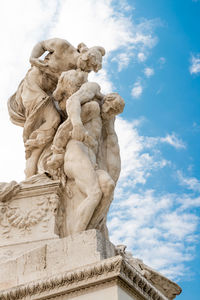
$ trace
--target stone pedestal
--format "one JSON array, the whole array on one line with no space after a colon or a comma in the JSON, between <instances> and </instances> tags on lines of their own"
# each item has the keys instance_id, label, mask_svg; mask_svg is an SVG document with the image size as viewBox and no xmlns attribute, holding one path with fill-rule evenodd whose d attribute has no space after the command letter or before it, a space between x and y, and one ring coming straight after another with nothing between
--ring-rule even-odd
<instances>
[{"instance_id":1,"label":"stone pedestal","mask_svg":"<svg viewBox=\"0 0 200 300\"><path fill-rule=\"evenodd\" d=\"M131 265L124 255L119 255L114 245L104 238L100 232L95 230L89 230L78 234L57 240L45 242L46 244L38 247L0 265L0 300L22 299L26 300L31 299L45 299L64 300L68 299L79 300L98 300L102 299L107 300L129 300L133 299L138 300L146 299L163 300L172 299L179 293L178 286L161 275L161 284L160 288L155 287L151 280L147 280L141 270L139 270L137 265ZM162 283L164 277L164 285Z\"/></svg>"},{"instance_id":2,"label":"stone pedestal","mask_svg":"<svg viewBox=\"0 0 200 300\"><path fill-rule=\"evenodd\" d=\"M91 264L66 272L61 272L56 275L31 282L12 288L8 290L0 291L0 299L5 300L16 299L50 299L63 300L67 299L88 300L112 300L129 300L133 299L138 300L146 299L165 300L170 299L163 295L156 289L132 267L131 267L125 262L121 256L117 256L110 258Z\"/></svg>"},{"instance_id":3,"label":"stone pedestal","mask_svg":"<svg viewBox=\"0 0 200 300\"><path fill-rule=\"evenodd\" d=\"M63 193L59 181L53 181L41 176L39 182L37 177L20 184L20 191L10 199L0 203L0 300L28 300L45 299L64 300L68 299L79 300L137 300L146 299L161 300L174 299L181 291L180 287L157 272L145 265L139 260L126 253L124 245L116 247L99 231L92 229L70 236L65 237L66 232L64 219L66 216Z\"/></svg>"},{"instance_id":4,"label":"stone pedestal","mask_svg":"<svg viewBox=\"0 0 200 300\"><path fill-rule=\"evenodd\" d=\"M44 244L48 241L56 239L64 236L64 230L65 232L64 224L65 212L63 203L62 192L59 181L54 181L50 180L45 176L39 176L39 182L37 177L31 181L22 182L20 185L20 191L12 198L0 203L0 264L21 255L26 251L30 250Z\"/></svg>"}]
</instances>

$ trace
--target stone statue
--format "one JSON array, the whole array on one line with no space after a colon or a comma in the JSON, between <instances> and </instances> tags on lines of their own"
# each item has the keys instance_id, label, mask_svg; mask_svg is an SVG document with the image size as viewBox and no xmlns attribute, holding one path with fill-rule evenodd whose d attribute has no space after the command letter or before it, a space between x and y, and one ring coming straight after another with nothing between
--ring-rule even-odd
<instances>
[{"instance_id":1,"label":"stone statue","mask_svg":"<svg viewBox=\"0 0 200 300\"><path fill-rule=\"evenodd\" d=\"M66 220L65 230L67 235L80 232L92 228L98 228L106 231L106 216L113 197L114 190L120 171L120 158L118 142L114 128L115 116L123 111L125 101L116 93L103 95L98 84L94 82L88 82L88 73L92 71L98 72L102 66L102 56L106 54L104 48L98 46L89 48L83 43L79 44L77 49L65 40L56 38L40 42L33 48L30 59L31 67L19 86L17 91L8 101L9 114L13 123L24 127L23 135L26 157L26 166L25 173L27 179L40 175L46 174L53 180L61 180L63 188L65 192ZM44 59L40 59L46 50L48 53Z\"/></svg>"},{"instance_id":2,"label":"stone statue","mask_svg":"<svg viewBox=\"0 0 200 300\"><path fill-rule=\"evenodd\" d=\"M82 231L88 228L97 228L107 213L109 207L112 200L114 188L118 179L120 170L120 160L118 143L114 127L115 116L123 111L124 105L123 99L116 93L112 93L105 96L101 94L99 84L92 82L86 82L73 94L66 100L66 107L68 118L59 128L53 142L54 154L48 164L55 169L61 165L64 160L64 171L68 179L73 179L80 192L86 196L71 214L67 218L68 229L70 234ZM66 82L70 86L72 90L76 89L77 79L70 83L71 78L81 78L81 71L69 71L62 75L58 83L59 90L59 94L55 90L54 97L59 101L63 101L60 97L66 89ZM75 226L70 220L71 218L77 220ZM66 94L70 94L67 89Z\"/></svg>"},{"instance_id":3,"label":"stone statue","mask_svg":"<svg viewBox=\"0 0 200 300\"><path fill-rule=\"evenodd\" d=\"M106 221L121 168L120 152L115 127L115 117L124 110L124 101L118 93L102 94L100 84L88 81L88 73L92 71L97 72L102 68L102 58L105 54L104 48L97 46L89 48L81 42L76 49L66 40L55 38L38 43L33 49L30 58L31 67L20 84L15 94L8 99L8 108L11 120L14 124L22 126L26 157L25 180L21 182L0 183L0 299L21 299L62 298L75 292L91 288L90 298L107 299L128 299L124 293L120 295L120 284L128 289L127 293L139 299L172 299L181 292L180 287L125 251L125 245L114 246L109 240ZM109 294L105 294L105 288L98 288L97 294L92 293L98 284L102 284L109 283ZM48 52L44 59L39 58L47 51ZM83 299L88 298L85 293Z\"/></svg>"},{"instance_id":4,"label":"stone statue","mask_svg":"<svg viewBox=\"0 0 200 300\"><path fill-rule=\"evenodd\" d=\"M23 136L25 146L26 158L26 166L25 173L27 178L37 174L37 163L40 156L47 144L51 142L56 131L61 121L60 113L55 108L52 98L52 94L56 87L58 79L63 71L80 68L88 72L92 70L96 72L101 68L102 58L106 51L101 47L95 47L88 49L82 42L76 50L70 43L65 40L55 38L38 43L33 49L30 58L31 68L27 73L25 77L20 84L16 93L8 100L8 108L11 120L15 124L24 127ZM43 60L38 59L46 50L48 53Z\"/></svg>"}]
</instances>

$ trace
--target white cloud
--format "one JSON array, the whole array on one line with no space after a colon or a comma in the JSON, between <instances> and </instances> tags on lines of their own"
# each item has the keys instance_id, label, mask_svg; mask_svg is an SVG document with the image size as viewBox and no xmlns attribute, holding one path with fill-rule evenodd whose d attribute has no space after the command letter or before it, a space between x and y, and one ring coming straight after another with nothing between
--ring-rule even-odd
<instances>
[{"instance_id":1,"label":"white cloud","mask_svg":"<svg viewBox=\"0 0 200 300\"><path fill-rule=\"evenodd\" d=\"M80 41L84 41L88 46L97 45L102 45L106 50L107 56L118 63L118 71L119 71L128 66L131 58L142 51L147 55L148 49L154 47L157 42L157 38L154 35L154 27L157 26L157 20L144 20L139 23L134 22L134 19L127 14L131 12L133 8L128 5L126 1L122 1L118 2L109 0L98 1L92 0L79 0L75 1L71 0L65 0L62 3L58 20L55 26L50 33L53 36L59 36L68 39L72 44L77 45ZM74 22L74 14L79 22L80 26L71 26ZM79 9L77 12L77 5Z\"/></svg>"},{"instance_id":2,"label":"white cloud","mask_svg":"<svg viewBox=\"0 0 200 300\"><path fill-rule=\"evenodd\" d=\"M165 160L160 153L159 148L163 143L168 143L172 146L179 149L183 143L179 140L174 139L175 133L173 133L172 144L169 135L164 138L160 137L146 137L139 135L137 127L141 124L142 120L132 123L117 117L116 126L116 130L118 134L120 147L122 167L121 173L115 193L115 200L112 205L109 217L108 225L112 241L116 244L125 244L132 252L134 256L143 259L145 263L153 267L172 279L176 279L186 275L187 268L186 263L194 258L195 246L197 242L197 234L196 232L199 220L197 216L191 212L191 208L200 207L200 197L195 198L193 195L163 193L158 193L154 190L150 190L145 188L148 179L154 172L170 165L170 162ZM199 188L196 184L195 189Z\"/></svg>"},{"instance_id":3,"label":"white cloud","mask_svg":"<svg viewBox=\"0 0 200 300\"><path fill-rule=\"evenodd\" d=\"M123 53L121 53L112 59L112 61L116 61L118 64L118 69L119 73L120 71L128 66L131 58L131 56L133 56L132 54L127 52L127 53L125 52Z\"/></svg>"},{"instance_id":4,"label":"white cloud","mask_svg":"<svg viewBox=\"0 0 200 300\"><path fill-rule=\"evenodd\" d=\"M185 143L179 138L178 137L176 133L171 133L173 134L168 134L164 137L146 137L145 139L146 143L146 147L152 148L153 147L157 145L162 143L167 144L168 144L173 147L177 149L185 149L186 147Z\"/></svg>"},{"instance_id":5,"label":"white cloud","mask_svg":"<svg viewBox=\"0 0 200 300\"><path fill-rule=\"evenodd\" d=\"M106 69L103 69L98 72L99 73L93 73L95 72L90 73L88 79L91 81L97 82L101 87L101 92L105 94L109 93L113 91L114 87L109 77Z\"/></svg>"},{"instance_id":6,"label":"white cloud","mask_svg":"<svg viewBox=\"0 0 200 300\"><path fill-rule=\"evenodd\" d=\"M132 97L137 99L140 98L141 95L143 91L143 88L140 82L141 81L136 81L138 82L135 82L131 92Z\"/></svg>"},{"instance_id":7,"label":"white cloud","mask_svg":"<svg viewBox=\"0 0 200 300\"><path fill-rule=\"evenodd\" d=\"M134 187L138 184L145 184L147 179L152 171L162 168L170 163L161 157L158 151L152 152L151 149L156 150L155 144L149 143L149 137L140 136L138 132L137 128L141 121L137 122L129 122L125 120L120 117L116 118L116 124L115 126L119 141L121 157L121 173L118 188L125 187ZM117 190L116 196L118 196L117 194L120 190Z\"/></svg>"},{"instance_id":8,"label":"white cloud","mask_svg":"<svg viewBox=\"0 0 200 300\"><path fill-rule=\"evenodd\" d=\"M34 44L39 40L43 39L43 37L50 29L49 24L54 25L55 17L57 10L58 3L52 0L48 1L38 1L40 0L30 1L22 0L20 1L4 1L0 11L0 26L4 29L1 34L1 39L0 60L1 70L0 74L1 88L0 95L1 99L0 104L0 125L1 129L0 136L1 141L0 156L0 164L1 168L0 177L0 181L23 180L24 178L24 173L23 171L25 167L24 150L22 139L22 129L14 125L9 121L7 109L7 100L16 90L18 85L23 78L26 72L30 66L29 61L29 57Z\"/></svg>"},{"instance_id":9,"label":"white cloud","mask_svg":"<svg viewBox=\"0 0 200 300\"><path fill-rule=\"evenodd\" d=\"M189 69L191 74L196 74L200 73L200 54L199 54L195 57L193 54L191 60L191 65Z\"/></svg>"},{"instance_id":10,"label":"white cloud","mask_svg":"<svg viewBox=\"0 0 200 300\"><path fill-rule=\"evenodd\" d=\"M144 74L147 75L145 76L149 78L150 77L154 75L154 69L152 68L147 67L146 69L145 67Z\"/></svg>"},{"instance_id":11,"label":"white cloud","mask_svg":"<svg viewBox=\"0 0 200 300\"><path fill-rule=\"evenodd\" d=\"M135 257L141 258L147 264L173 279L185 276L186 267L184 263L194 258L194 252L197 241L196 231L198 224L198 217L191 213L192 203L187 211L179 200L180 195L176 194L158 194L153 190L145 190L138 193L134 193L127 195L122 193L120 200L113 203L108 223L112 241L116 244L124 243L133 251ZM194 198L187 196L192 200Z\"/></svg>"},{"instance_id":12,"label":"white cloud","mask_svg":"<svg viewBox=\"0 0 200 300\"><path fill-rule=\"evenodd\" d=\"M135 9L132 4L130 6L127 1L128 0L118 0L116 3L117 7L121 10L128 11L126 12L130 11L133 11Z\"/></svg>"},{"instance_id":13,"label":"white cloud","mask_svg":"<svg viewBox=\"0 0 200 300\"><path fill-rule=\"evenodd\" d=\"M184 186L189 189L196 192L200 192L200 182L197 178L193 177L186 177L181 173L183 172L179 171L177 173L180 185Z\"/></svg>"},{"instance_id":14,"label":"white cloud","mask_svg":"<svg viewBox=\"0 0 200 300\"><path fill-rule=\"evenodd\" d=\"M140 52L139 52L137 56L139 61L142 62L144 62L146 59L146 57L144 53Z\"/></svg>"},{"instance_id":15,"label":"white cloud","mask_svg":"<svg viewBox=\"0 0 200 300\"><path fill-rule=\"evenodd\" d=\"M99 45L103 45L108 52L116 50L122 47L132 47L138 44L147 48L155 46L156 39L153 35L153 29L155 25L153 20L145 20L141 23L137 24L133 23L130 18L125 16L124 12L127 11L127 5L121 5L120 9L115 5L115 1L105 0L98 2L94 0L79 0L75 1L71 0L64 0L62 3L58 20L50 35L66 38L75 45L79 43L80 39L90 46L95 44ZM77 26L74 25L74 15L79 22ZM78 6L80 10L76 10Z\"/></svg>"},{"instance_id":16,"label":"white cloud","mask_svg":"<svg viewBox=\"0 0 200 300\"><path fill-rule=\"evenodd\" d=\"M170 134L172 135L168 134L165 136L167 137L161 138L160 139L161 142L169 144L177 149L186 148L186 146L181 139L179 139L175 133Z\"/></svg>"},{"instance_id":17,"label":"white cloud","mask_svg":"<svg viewBox=\"0 0 200 300\"><path fill-rule=\"evenodd\" d=\"M192 208L196 208L200 207L200 196L191 198L190 195L185 194L180 196L178 200L181 205L180 210L190 209Z\"/></svg>"},{"instance_id":18,"label":"white cloud","mask_svg":"<svg viewBox=\"0 0 200 300\"><path fill-rule=\"evenodd\" d=\"M5 1L1 8L0 15L0 26L4 29L1 35L1 42L3 46L0 48L1 53L0 57L1 71L0 77L3 88L1 92L4 98L9 93L14 92L18 84L23 77L27 69L30 67L29 62L29 57L32 49L35 43L42 38L42 36L48 32L54 23L54 18L57 11L57 2L52 0L48 1L29 1L24 0L17 2L9 1Z\"/></svg>"},{"instance_id":19,"label":"white cloud","mask_svg":"<svg viewBox=\"0 0 200 300\"><path fill-rule=\"evenodd\" d=\"M133 122L129 122L120 117L116 118L116 124L115 126L119 141L121 157L121 173L117 190L116 197L122 187L134 187L139 184L144 185L151 174L154 170L158 170L167 166L171 166L171 162L162 157L162 155L159 149L163 143L168 143L168 139L161 137L157 137L143 136L138 133L138 128L143 120L136 120ZM169 143L172 146L179 149L182 144L182 141L176 139L176 143ZM174 132L172 136L175 136Z\"/></svg>"}]
</instances>

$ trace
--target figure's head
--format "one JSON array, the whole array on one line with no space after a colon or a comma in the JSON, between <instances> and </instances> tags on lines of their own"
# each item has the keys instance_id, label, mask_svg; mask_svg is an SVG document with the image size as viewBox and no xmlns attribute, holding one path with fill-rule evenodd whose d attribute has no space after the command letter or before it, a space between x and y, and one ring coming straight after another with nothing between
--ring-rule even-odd
<instances>
[{"instance_id":1,"label":"figure's head","mask_svg":"<svg viewBox=\"0 0 200 300\"><path fill-rule=\"evenodd\" d=\"M60 77L58 81L57 87L53 94L53 98L54 96L55 100L60 101L66 100L68 98L80 88L83 83L87 82L87 78L88 74L85 72L78 70L68 70L70 71L63 72Z\"/></svg>"},{"instance_id":2,"label":"figure's head","mask_svg":"<svg viewBox=\"0 0 200 300\"><path fill-rule=\"evenodd\" d=\"M122 113L125 105L125 103L121 96L117 93L112 93L105 95L103 104L101 110L101 112L102 118L107 120L110 119L119 114Z\"/></svg>"},{"instance_id":3,"label":"figure's head","mask_svg":"<svg viewBox=\"0 0 200 300\"><path fill-rule=\"evenodd\" d=\"M89 48L83 43L82 43L78 45L78 51L80 54L80 55L77 62L77 67L86 72L88 72L92 71L97 72L102 68L102 58L105 54L105 50L103 47L97 46Z\"/></svg>"}]
</instances>

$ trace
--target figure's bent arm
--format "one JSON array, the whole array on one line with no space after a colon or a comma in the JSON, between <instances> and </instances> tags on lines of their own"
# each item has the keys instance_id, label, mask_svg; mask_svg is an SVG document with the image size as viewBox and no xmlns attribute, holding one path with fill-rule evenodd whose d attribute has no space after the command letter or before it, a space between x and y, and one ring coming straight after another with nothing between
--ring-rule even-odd
<instances>
[{"instance_id":1,"label":"figure's bent arm","mask_svg":"<svg viewBox=\"0 0 200 300\"><path fill-rule=\"evenodd\" d=\"M39 60L40 55L41 56L47 51L51 53L52 52L53 54L54 51L59 52L60 49L62 51L63 45L66 49L67 48L71 45L66 41L61 39L55 38L52 39L46 40L40 42L35 45L31 53L30 59L29 60L32 65L39 66L45 66L46 64L41 60Z\"/></svg>"},{"instance_id":2,"label":"figure's bent arm","mask_svg":"<svg viewBox=\"0 0 200 300\"><path fill-rule=\"evenodd\" d=\"M81 116L81 95L80 91L78 91L70 97L69 98L67 101L66 106L66 110L69 118L73 126L73 127L77 125L82 125Z\"/></svg>"},{"instance_id":3,"label":"figure's bent arm","mask_svg":"<svg viewBox=\"0 0 200 300\"><path fill-rule=\"evenodd\" d=\"M75 93L67 100L66 109L69 118L71 122L73 127L72 134L72 138L81 141L83 141L84 137L85 137L86 131L83 125L81 118L81 105L87 102L90 102L96 95L101 96L100 92L100 88L98 84L96 83L87 82L82 85L80 89Z\"/></svg>"},{"instance_id":4,"label":"figure's bent arm","mask_svg":"<svg viewBox=\"0 0 200 300\"><path fill-rule=\"evenodd\" d=\"M69 47L71 45L66 41L61 39L55 38L47 40L45 40L40 42L35 45L32 51L30 59L33 58L38 58L46 51L53 52L59 48L60 48L64 45L66 46L64 47Z\"/></svg>"},{"instance_id":5,"label":"figure's bent arm","mask_svg":"<svg viewBox=\"0 0 200 300\"><path fill-rule=\"evenodd\" d=\"M66 109L68 115L71 121L73 126L78 125L82 125L81 116L81 105L91 101L92 100L96 97L100 99L101 98L102 100L103 96L100 92L100 88L98 84L96 83L87 82L82 85L80 89L75 93L67 100Z\"/></svg>"},{"instance_id":6,"label":"figure's bent arm","mask_svg":"<svg viewBox=\"0 0 200 300\"><path fill-rule=\"evenodd\" d=\"M45 54L45 51L50 51L50 49L47 49L46 45L45 47L45 41L40 41L42 42L37 43L34 47L33 49L29 60L31 64L37 67L39 67L46 66L47 64L43 62L45 61L39 60L39 58L44 52ZM52 49L51 50L52 52Z\"/></svg>"},{"instance_id":7,"label":"figure's bent arm","mask_svg":"<svg viewBox=\"0 0 200 300\"><path fill-rule=\"evenodd\" d=\"M72 135L71 133L72 138L76 140L83 141L85 136L86 131L83 125L81 118L81 104L83 96L82 93L83 95L82 91L79 90L75 93L67 100L66 109L68 116L68 117L71 122L73 128L72 131Z\"/></svg>"},{"instance_id":8,"label":"figure's bent arm","mask_svg":"<svg viewBox=\"0 0 200 300\"><path fill-rule=\"evenodd\" d=\"M30 60L33 58L39 58L46 50L44 46L44 41L40 41L42 42L37 43L34 47L31 53Z\"/></svg>"}]
</instances>

